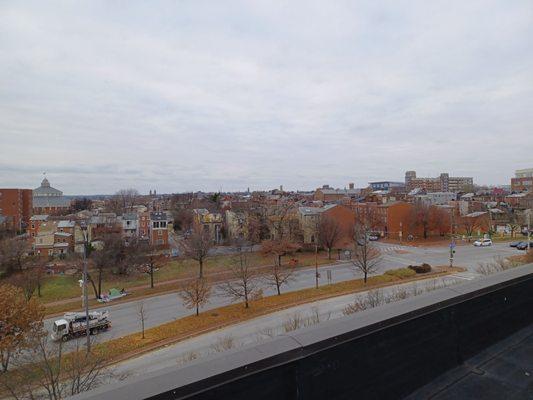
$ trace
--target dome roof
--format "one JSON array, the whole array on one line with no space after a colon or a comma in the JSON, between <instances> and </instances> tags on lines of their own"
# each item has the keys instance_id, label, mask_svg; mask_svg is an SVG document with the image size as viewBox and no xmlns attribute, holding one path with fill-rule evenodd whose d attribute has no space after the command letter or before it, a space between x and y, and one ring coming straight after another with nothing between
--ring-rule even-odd
<instances>
[{"instance_id":1,"label":"dome roof","mask_svg":"<svg viewBox=\"0 0 533 400\"><path fill-rule=\"evenodd\" d=\"M33 190L33 197L47 196L61 196L63 195L62 191L61 191L50 186L50 185L49 181L45 178L41 181L41 186Z\"/></svg>"}]
</instances>

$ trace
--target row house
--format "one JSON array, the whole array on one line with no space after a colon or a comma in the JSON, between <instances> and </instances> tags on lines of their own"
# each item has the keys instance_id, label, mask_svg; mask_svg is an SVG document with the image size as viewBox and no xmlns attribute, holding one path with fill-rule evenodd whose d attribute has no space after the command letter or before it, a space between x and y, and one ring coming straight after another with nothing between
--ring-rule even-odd
<instances>
[{"instance_id":1,"label":"row house","mask_svg":"<svg viewBox=\"0 0 533 400\"><path fill-rule=\"evenodd\" d=\"M313 196L314 201L331 202L337 202L341 201L345 198L353 198L357 197L361 195L361 189L356 189L353 183L350 183L348 189L336 189L332 188L328 185L323 185L323 187L316 190Z\"/></svg>"},{"instance_id":2,"label":"row house","mask_svg":"<svg viewBox=\"0 0 533 400\"><path fill-rule=\"evenodd\" d=\"M126 241L128 241L134 237L139 237L139 216L135 213L127 213L122 215L120 219L122 224L122 234Z\"/></svg>"},{"instance_id":3,"label":"row house","mask_svg":"<svg viewBox=\"0 0 533 400\"><path fill-rule=\"evenodd\" d=\"M151 247L152 246L163 248L164 247L168 247L169 243L169 225L170 221L166 212L163 211L150 212L150 234L149 239Z\"/></svg>"},{"instance_id":4,"label":"row house","mask_svg":"<svg viewBox=\"0 0 533 400\"><path fill-rule=\"evenodd\" d=\"M335 244L335 248L342 249L348 248L353 244L352 236L352 231L355 218L355 214L352 209L343 205L332 204L322 207L298 207L298 216L302 233L304 246L315 245L319 240L319 231L321 222L326 218L331 220L339 228L339 234Z\"/></svg>"},{"instance_id":5,"label":"row house","mask_svg":"<svg viewBox=\"0 0 533 400\"><path fill-rule=\"evenodd\" d=\"M520 210L533 209L533 192L524 192L526 193L511 194L505 197L504 200L508 205L514 209Z\"/></svg>"},{"instance_id":6,"label":"row house","mask_svg":"<svg viewBox=\"0 0 533 400\"><path fill-rule=\"evenodd\" d=\"M226 218L226 226L228 237L233 238L238 238L242 239L248 237L248 217L247 212L241 211L226 210L225 214Z\"/></svg>"},{"instance_id":7,"label":"row house","mask_svg":"<svg viewBox=\"0 0 533 400\"><path fill-rule=\"evenodd\" d=\"M212 239L214 244L220 244L222 241L222 230L224 223L223 219L222 214L218 213L213 213L208 210L204 208L199 209L193 209L193 223L195 227L203 230L209 233Z\"/></svg>"}]
</instances>

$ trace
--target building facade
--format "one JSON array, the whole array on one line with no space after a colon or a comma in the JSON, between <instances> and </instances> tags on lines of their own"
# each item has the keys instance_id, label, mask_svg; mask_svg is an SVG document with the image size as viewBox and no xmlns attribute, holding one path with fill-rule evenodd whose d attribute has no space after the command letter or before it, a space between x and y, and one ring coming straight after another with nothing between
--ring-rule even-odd
<instances>
[{"instance_id":1,"label":"building facade","mask_svg":"<svg viewBox=\"0 0 533 400\"><path fill-rule=\"evenodd\" d=\"M416 189L422 189L428 192L458 192L471 190L473 183L473 177L450 177L448 173L441 173L439 177L433 178L421 178L416 176L416 171L407 171L405 175L405 184L407 192Z\"/></svg>"},{"instance_id":2,"label":"building facade","mask_svg":"<svg viewBox=\"0 0 533 400\"><path fill-rule=\"evenodd\" d=\"M515 177L511 179L511 190L514 192L524 192L528 191L533 192L533 167L528 169L516 170L515 173Z\"/></svg>"},{"instance_id":3,"label":"building facade","mask_svg":"<svg viewBox=\"0 0 533 400\"><path fill-rule=\"evenodd\" d=\"M27 228L30 219L32 215L32 189L0 189L0 213L6 220L6 226L17 231L22 231Z\"/></svg>"},{"instance_id":4,"label":"building facade","mask_svg":"<svg viewBox=\"0 0 533 400\"><path fill-rule=\"evenodd\" d=\"M70 200L69 200L63 196L63 192L52 187L47 179L44 178L39 187L33 190L33 210L34 214L49 214L51 215L65 213L70 207Z\"/></svg>"}]
</instances>

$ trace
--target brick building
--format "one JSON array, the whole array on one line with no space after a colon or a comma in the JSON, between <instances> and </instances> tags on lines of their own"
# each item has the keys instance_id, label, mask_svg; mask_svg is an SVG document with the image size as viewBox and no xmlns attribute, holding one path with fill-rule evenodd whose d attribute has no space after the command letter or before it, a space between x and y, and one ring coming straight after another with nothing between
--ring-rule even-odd
<instances>
[{"instance_id":1,"label":"brick building","mask_svg":"<svg viewBox=\"0 0 533 400\"><path fill-rule=\"evenodd\" d=\"M168 227L169 219L166 212L150 212L150 245L158 247L168 247L169 241L169 229Z\"/></svg>"},{"instance_id":2,"label":"brick building","mask_svg":"<svg viewBox=\"0 0 533 400\"><path fill-rule=\"evenodd\" d=\"M0 189L0 215L6 218L6 226L17 231L22 231L28 226L32 213L32 189Z\"/></svg>"},{"instance_id":3,"label":"brick building","mask_svg":"<svg viewBox=\"0 0 533 400\"><path fill-rule=\"evenodd\" d=\"M328 185L323 185L323 187L316 190L313 196L313 200L317 201L328 202L337 202L342 200L345 198L350 198L357 197L361 194L361 190L354 188L354 184L350 183L348 189L336 189L332 188Z\"/></svg>"},{"instance_id":4,"label":"brick building","mask_svg":"<svg viewBox=\"0 0 533 400\"><path fill-rule=\"evenodd\" d=\"M421 178L416 176L416 171L407 171L405 174L405 182L406 190L409 191L416 189L422 189L428 192L459 192L467 190L470 190L473 185L473 177L450 177L448 173L441 173L437 178Z\"/></svg>"},{"instance_id":5,"label":"brick building","mask_svg":"<svg viewBox=\"0 0 533 400\"><path fill-rule=\"evenodd\" d=\"M528 191L533 192L533 167L528 169L516 170L515 173L515 177L511 179L511 190L514 192L523 192Z\"/></svg>"}]
</instances>

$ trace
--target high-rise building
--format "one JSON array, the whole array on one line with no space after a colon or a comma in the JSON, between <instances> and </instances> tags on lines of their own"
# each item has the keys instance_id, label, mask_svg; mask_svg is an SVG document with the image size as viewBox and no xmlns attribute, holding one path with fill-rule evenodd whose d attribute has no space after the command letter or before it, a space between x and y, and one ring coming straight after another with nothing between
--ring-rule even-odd
<instances>
[{"instance_id":1,"label":"high-rise building","mask_svg":"<svg viewBox=\"0 0 533 400\"><path fill-rule=\"evenodd\" d=\"M32 213L32 189L0 189L0 215L6 218L6 225L18 231L22 231L28 226Z\"/></svg>"},{"instance_id":2,"label":"high-rise building","mask_svg":"<svg viewBox=\"0 0 533 400\"><path fill-rule=\"evenodd\" d=\"M437 178L418 178L416 175L416 171L407 171L405 175L405 183L407 191L410 191L416 188L423 189L428 192L459 192L469 190L473 185L473 177L450 177L448 173L441 173Z\"/></svg>"},{"instance_id":3,"label":"high-rise building","mask_svg":"<svg viewBox=\"0 0 533 400\"><path fill-rule=\"evenodd\" d=\"M528 191L533 192L533 167L528 169L515 170L515 177L511 179L511 190L514 192L524 192Z\"/></svg>"}]
</instances>

